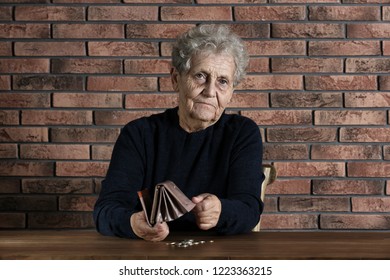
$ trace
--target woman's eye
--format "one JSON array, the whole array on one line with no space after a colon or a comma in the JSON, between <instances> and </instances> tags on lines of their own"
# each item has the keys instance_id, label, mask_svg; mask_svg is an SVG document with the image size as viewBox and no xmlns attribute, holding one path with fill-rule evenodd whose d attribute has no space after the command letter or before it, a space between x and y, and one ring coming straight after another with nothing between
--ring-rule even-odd
<instances>
[{"instance_id":1,"label":"woman's eye","mask_svg":"<svg viewBox=\"0 0 390 280\"><path fill-rule=\"evenodd\" d=\"M205 79L205 75L202 73L197 73L196 75L195 73L195 78L198 79Z\"/></svg>"},{"instance_id":2,"label":"woman's eye","mask_svg":"<svg viewBox=\"0 0 390 280\"><path fill-rule=\"evenodd\" d=\"M224 79L220 79L219 82L221 85L227 85L228 83L228 81Z\"/></svg>"}]
</instances>

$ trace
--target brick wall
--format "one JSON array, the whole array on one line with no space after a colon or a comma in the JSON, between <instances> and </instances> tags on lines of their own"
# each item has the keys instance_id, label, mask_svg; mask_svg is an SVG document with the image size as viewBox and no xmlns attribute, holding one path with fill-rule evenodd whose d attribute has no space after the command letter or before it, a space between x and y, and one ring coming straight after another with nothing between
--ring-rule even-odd
<instances>
[{"instance_id":1,"label":"brick wall","mask_svg":"<svg viewBox=\"0 0 390 280\"><path fill-rule=\"evenodd\" d=\"M251 56L248 76L238 89L229 110L252 118L257 122L264 138L264 160L275 164L279 173L279 180L268 188L262 230L390 230L390 220L390 0L160 0L2 0L0 7L0 229L93 228L91 212L109 163L111 150L121 127L130 120L175 106L176 100L168 78L171 44L176 35L200 22L227 23L245 39Z\"/></svg>"}]
</instances>

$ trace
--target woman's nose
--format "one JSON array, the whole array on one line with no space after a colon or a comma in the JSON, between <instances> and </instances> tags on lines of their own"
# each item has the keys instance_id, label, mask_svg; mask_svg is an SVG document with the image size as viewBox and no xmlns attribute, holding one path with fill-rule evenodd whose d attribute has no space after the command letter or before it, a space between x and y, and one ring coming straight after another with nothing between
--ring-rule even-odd
<instances>
[{"instance_id":1,"label":"woman's nose","mask_svg":"<svg viewBox=\"0 0 390 280\"><path fill-rule=\"evenodd\" d=\"M204 89L202 93L204 96L211 97L215 97L216 95L216 87L214 83L214 81L211 81L206 84Z\"/></svg>"}]
</instances>

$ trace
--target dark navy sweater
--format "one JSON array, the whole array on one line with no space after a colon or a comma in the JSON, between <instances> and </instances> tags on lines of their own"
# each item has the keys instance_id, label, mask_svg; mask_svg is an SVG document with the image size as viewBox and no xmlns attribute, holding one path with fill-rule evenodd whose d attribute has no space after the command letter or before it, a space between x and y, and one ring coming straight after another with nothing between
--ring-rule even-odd
<instances>
[{"instance_id":1,"label":"dark navy sweater","mask_svg":"<svg viewBox=\"0 0 390 280\"><path fill-rule=\"evenodd\" d=\"M114 147L110 165L105 179L102 183L102 188L94 209L94 217L97 229L102 234L124 237L137 238L130 226L130 215L142 210L136 191L146 188L152 188L157 184L167 180L173 181L190 199L194 196L204 193L214 194L221 200L222 208L220 217L216 227L210 230L219 234L236 234L250 231L258 222L263 209L263 204L260 199L261 184L263 180L262 165L262 144L259 129L253 121L245 117L234 114L222 114L221 118L213 125L201 131L190 133L183 130L179 125L178 108L172 108L162 113L138 119L127 124L122 130ZM193 213L188 213L178 219L168 223L170 231L179 230L185 230L192 231L197 229Z\"/></svg>"}]
</instances>

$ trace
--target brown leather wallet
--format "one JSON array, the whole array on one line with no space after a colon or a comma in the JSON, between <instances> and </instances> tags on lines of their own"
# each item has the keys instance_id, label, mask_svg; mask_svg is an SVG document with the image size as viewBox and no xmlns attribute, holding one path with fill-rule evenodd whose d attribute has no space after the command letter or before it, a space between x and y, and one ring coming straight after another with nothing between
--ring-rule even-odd
<instances>
[{"instance_id":1,"label":"brown leather wallet","mask_svg":"<svg viewBox=\"0 0 390 280\"><path fill-rule=\"evenodd\" d=\"M166 222L174 220L180 217L193 209L195 205L173 182L169 181L165 181L156 185L154 191L154 197L152 202L147 188L141 191L138 191L138 195L140 199L142 207L149 225L153 226L157 223Z\"/></svg>"}]
</instances>

